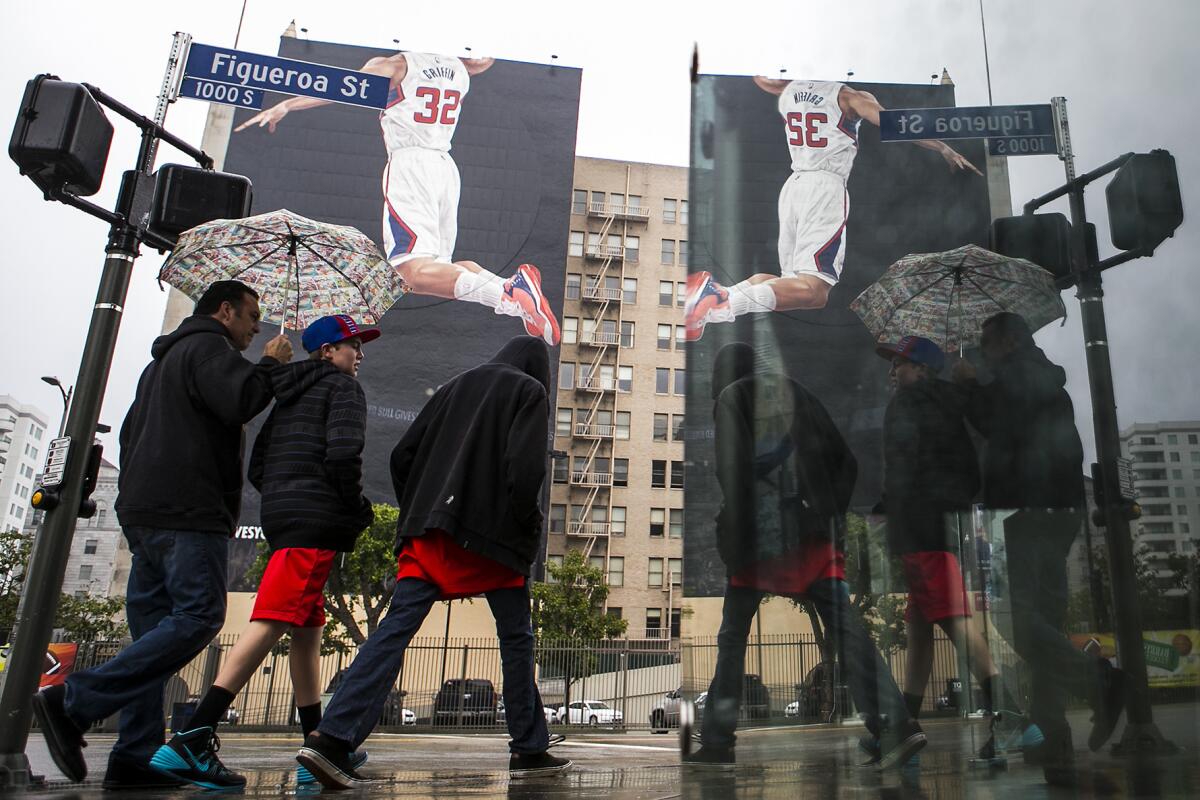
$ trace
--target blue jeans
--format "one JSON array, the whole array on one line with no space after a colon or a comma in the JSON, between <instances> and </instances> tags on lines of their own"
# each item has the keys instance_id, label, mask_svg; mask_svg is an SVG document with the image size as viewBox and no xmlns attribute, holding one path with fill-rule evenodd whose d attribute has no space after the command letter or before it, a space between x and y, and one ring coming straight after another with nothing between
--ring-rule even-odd
<instances>
[{"instance_id":1,"label":"blue jeans","mask_svg":"<svg viewBox=\"0 0 1200 800\"><path fill-rule=\"evenodd\" d=\"M856 707L866 716L866 726L878 738L882 725L881 715L887 715L893 728L905 725L910 719L901 694L888 668L865 630L854 617L849 605L849 592L845 582L836 578L814 581L806 596L794 598L812 601L825 628L826 635L834 644ZM760 590L726 585L721 626L718 635L718 649L716 670L708 691L701 728L703 746L718 749L733 748L736 742L735 734L743 687L746 649L751 623L764 595Z\"/></svg>"},{"instance_id":2,"label":"blue jeans","mask_svg":"<svg viewBox=\"0 0 1200 800\"><path fill-rule=\"evenodd\" d=\"M164 741L163 689L168 678L191 661L221 629L225 618L228 538L214 533L134 527L123 528L133 559L126 595L126 615L133 642L110 661L91 670L71 674L66 681L66 711L82 728L121 710L119 736L112 755L146 762Z\"/></svg>"},{"instance_id":3,"label":"blue jeans","mask_svg":"<svg viewBox=\"0 0 1200 800\"><path fill-rule=\"evenodd\" d=\"M376 725L401 668L405 650L441 593L436 585L412 577L397 581L388 612L376 630L361 647L325 712L318 728L320 733L346 741L355 749L367 738ZM534 665L534 637L531 623L530 596L527 584L520 588L494 590L485 594L496 623L502 662L503 686L507 728L511 738L510 749L513 753L538 754L546 751L549 739L541 698L535 682Z\"/></svg>"}]
</instances>

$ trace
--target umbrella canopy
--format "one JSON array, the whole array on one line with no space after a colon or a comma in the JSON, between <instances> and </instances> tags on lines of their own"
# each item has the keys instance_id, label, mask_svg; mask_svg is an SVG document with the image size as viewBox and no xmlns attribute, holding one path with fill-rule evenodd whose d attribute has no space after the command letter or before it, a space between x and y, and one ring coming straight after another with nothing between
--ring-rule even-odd
<instances>
[{"instance_id":1,"label":"umbrella canopy","mask_svg":"<svg viewBox=\"0 0 1200 800\"><path fill-rule=\"evenodd\" d=\"M1004 310L1020 314L1034 331L1067 313L1051 273L1027 260L1003 256L972 244L944 252L908 255L898 261L852 302L851 306L879 342L894 342L907 335L922 336L935 342L947 352L977 346L984 320Z\"/></svg>"},{"instance_id":2,"label":"umbrella canopy","mask_svg":"<svg viewBox=\"0 0 1200 800\"><path fill-rule=\"evenodd\" d=\"M404 294L404 283L371 239L355 228L314 221L283 209L238 220L219 220L196 227L180 235L176 247L161 269L158 278L197 300L214 281L230 279L240 280L258 292L263 321L299 331L320 317L332 314L348 314L361 323L374 324Z\"/></svg>"}]
</instances>

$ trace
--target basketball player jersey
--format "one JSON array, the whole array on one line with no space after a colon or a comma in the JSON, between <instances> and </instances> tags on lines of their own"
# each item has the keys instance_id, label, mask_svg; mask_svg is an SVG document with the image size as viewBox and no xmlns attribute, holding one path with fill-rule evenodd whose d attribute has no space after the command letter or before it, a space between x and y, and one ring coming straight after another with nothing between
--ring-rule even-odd
<instances>
[{"instance_id":1,"label":"basketball player jersey","mask_svg":"<svg viewBox=\"0 0 1200 800\"><path fill-rule=\"evenodd\" d=\"M458 57L406 52L407 72L400 84L390 92L388 105L381 113L380 120L386 148L390 152L403 148L416 147L449 152L458 120L462 98L468 93L470 80L465 65Z\"/></svg>"},{"instance_id":2,"label":"basketball player jersey","mask_svg":"<svg viewBox=\"0 0 1200 800\"><path fill-rule=\"evenodd\" d=\"M858 121L851 123L845 119L839 106L838 97L843 83L796 80L789 83L779 97L778 108L785 122L785 129L794 172L825 171L838 175L844 180L848 179L857 150Z\"/></svg>"}]
</instances>

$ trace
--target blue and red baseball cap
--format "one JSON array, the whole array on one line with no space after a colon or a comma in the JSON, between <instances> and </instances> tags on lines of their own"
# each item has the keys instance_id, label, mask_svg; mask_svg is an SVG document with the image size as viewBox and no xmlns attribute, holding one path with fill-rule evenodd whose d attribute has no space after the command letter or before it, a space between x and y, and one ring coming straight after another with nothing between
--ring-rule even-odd
<instances>
[{"instance_id":1,"label":"blue and red baseball cap","mask_svg":"<svg viewBox=\"0 0 1200 800\"><path fill-rule=\"evenodd\" d=\"M905 336L895 344L882 344L876 347L876 353L889 361L896 357L904 358L909 361L927 366L937 372L941 371L945 362L944 352L931 340L917 336Z\"/></svg>"},{"instance_id":2,"label":"blue and red baseball cap","mask_svg":"<svg viewBox=\"0 0 1200 800\"><path fill-rule=\"evenodd\" d=\"M357 337L364 343L374 340L382 334L378 328L363 329L348 315L331 315L320 318L309 325L302 335L302 345L306 352L313 353L323 346L334 344L352 338Z\"/></svg>"}]
</instances>

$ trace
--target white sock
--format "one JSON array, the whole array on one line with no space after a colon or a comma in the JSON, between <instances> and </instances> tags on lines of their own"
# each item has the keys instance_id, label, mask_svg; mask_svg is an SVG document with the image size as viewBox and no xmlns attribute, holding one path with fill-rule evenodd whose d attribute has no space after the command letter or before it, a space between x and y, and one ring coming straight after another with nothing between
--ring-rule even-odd
<instances>
[{"instance_id":1,"label":"white sock","mask_svg":"<svg viewBox=\"0 0 1200 800\"><path fill-rule=\"evenodd\" d=\"M477 274L463 268L457 279L454 288L455 299L478 303L497 309L497 313L501 313L499 309L501 300L504 279L486 270L481 269Z\"/></svg>"},{"instance_id":2,"label":"white sock","mask_svg":"<svg viewBox=\"0 0 1200 800\"><path fill-rule=\"evenodd\" d=\"M750 284L747 280L729 288L730 296L729 309L733 319L748 313L763 313L775 310L776 306L776 297L769 283Z\"/></svg>"}]
</instances>

